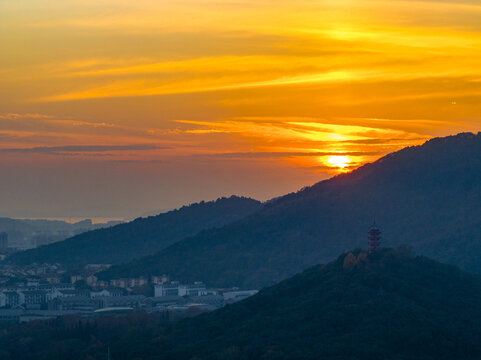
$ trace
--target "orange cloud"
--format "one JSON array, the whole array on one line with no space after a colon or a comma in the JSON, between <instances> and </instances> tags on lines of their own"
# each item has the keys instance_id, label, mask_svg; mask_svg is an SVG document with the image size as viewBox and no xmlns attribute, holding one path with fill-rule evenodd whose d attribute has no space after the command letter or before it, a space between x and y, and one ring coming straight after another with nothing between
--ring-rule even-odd
<instances>
[{"instance_id":1,"label":"orange cloud","mask_svg":"<svg viewBox=\"0 0 481 360\"><path fill-rule=\"evenodd\" d=\"M332 172L350 169L405 146L418 144L431 137L461 131L475 131L480 127L481 97L481 27L479 23L481 7L477 1L340 0L310 1L227 0L135 1L120 0L22 1L7 0L0 3L0 26L3 50L0 55L0 147L6 149L56 149L74 147L163 144L165 151L100 151L92 161L115 161L119 164L173 164L190 170L200 158L222 168L230 160L249 168L270 162L287 173L296 168L309 179L320 176L319 172ZM47 150L2 152L3 158L27 159L44 155ZM56 151L56 159L73 152ZM91 152L78 151L80 158Z\"/></svg>"}]
</instances>

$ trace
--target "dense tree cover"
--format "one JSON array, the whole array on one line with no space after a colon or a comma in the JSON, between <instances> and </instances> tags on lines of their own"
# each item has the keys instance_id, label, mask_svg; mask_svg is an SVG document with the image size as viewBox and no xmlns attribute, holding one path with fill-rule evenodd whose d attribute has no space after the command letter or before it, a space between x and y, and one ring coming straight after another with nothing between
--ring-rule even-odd
<instances>
[{"instance_id":1,"label":"dense tree cover","mask_svg":"<svg viewBox=\"0 0 481 360\"><path fill-rule=\"evenodd\" d=\"M69 265L82 265L88 263L116 263L128 261L155 252L184 238L195 234L204 229L221 226L238 220L257 210L263 205L259 202L249 198L233 196L229 198L221 198L215 201L198 203L183 207L179 209L158 215L145 218L139 218L131 222L104 229L86 232L61 242L14 254L7 261L21 265L33 263L61 263Z\"/></svg>"},{"instance_id":2,"label":"dense tree cover","mask_svg":"<svg viewBox=\"0 0 481 360\"><path fill-rule=\"evenodd\" d=\"M268 285L292 275L314 264L327 262L348 249L366 246L366 233L374 218L381 227L383 244L390 247L408 242L416 251L444 262L455 264L466 270L481 272L481 193L481 134L461 134L456 136L433 139L421 146L406 148L348 174L343 174L270 202L259 211L238 222L219 229L208 230L176 243L154 255L115 267L101 275L106 278L166 273L177 279L188 281L203 280L212 285L258 287Z\"/></svg>"},{"instance_id":3,"label":"dense tree cover","mask_svg":"<svg viewBox=\"0 0 481 360\"><path fill-rule=\"evenodd\" d=\"M11 324L5 323L1 325L0 338L0 360L44 360L107 359L108 346L112 347L113 359L121 358L116 354L123 354L122 357L126 359L136 359L135 353L153 353L157 350L152 347L155 336L160 334L169 322L172 314L157 313L151 314L139 313L120 316L108 316L96 319L86 319L79 316L66 316L54 320L34 321L24 324Z\"/></svg>"},{"instance_id":4,"label":"dense tree cover","mask_svg":"<svg viewBox=\"0 0 481 360\"><path fill-rule=\"evenodd\" d=\"M372 255L359 250L341 255L337 260L325 266L315 266L246 300L211 313L170 323L159 315L131 315L127 317L101 319L88 323L62 320L17 326L0 334L0 359L106 359L107 345L111 348L112 359L148 359L191 360L266 359L391 360L428 360L479 359L481 354L481 277L423 257L414 257L409 252L384 249Z\"/></svg>"}]
</instances>

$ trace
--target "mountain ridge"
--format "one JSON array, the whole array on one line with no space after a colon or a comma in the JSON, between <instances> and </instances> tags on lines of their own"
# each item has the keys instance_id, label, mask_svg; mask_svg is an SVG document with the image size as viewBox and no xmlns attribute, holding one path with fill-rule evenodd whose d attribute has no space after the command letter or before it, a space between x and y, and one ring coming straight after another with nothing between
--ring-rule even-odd
<instances>
[{"instance_id":1,"label":"mountain ridge","mask_svg":"<svg viewBox=\"0 0 481 360\"><path fill-rule=\"evenodd\" d=\"M116 266L99 275L103 278L110 278L165 273L183 281L201 280L216 286L262 287L284 279L316 263L328 262L347 249L366 246L366 231L375 217L383 233L383 242L390 246L397 246L404 242L415 247L418 252L448 263L456 264L467 270L481 272L481 262L475 254L481 252L481 142L481 134L462 133L448 137L431 139L422 145L405 148L346 174L341 174L267 203L262 209L237 222L219 229L207 230L178 242L156 254L129 264ZM183 266L187 260L189 267Z\"/></svg>"},{"instance_id":2,"label":"mountain ridge","mask_svg":"<svg viewBox=\"0 0 481 360\"><path fill-rule=\"evenodd\" d=\"M227 223L236 221L261 207L262 203L256 200L244 197L232 196L228 198L220 198L214 201L197 203L158 215L145 218L138 218L129 223L125 223L109 228L86 232L57 243L14 254L7 259L8 262L22 265L35 262L40 263L44 262L80 265L91 263L116 263L131 260L159 250L187 236L192 235L206 228L222 226Z\"/></svg>"}]
</instances>

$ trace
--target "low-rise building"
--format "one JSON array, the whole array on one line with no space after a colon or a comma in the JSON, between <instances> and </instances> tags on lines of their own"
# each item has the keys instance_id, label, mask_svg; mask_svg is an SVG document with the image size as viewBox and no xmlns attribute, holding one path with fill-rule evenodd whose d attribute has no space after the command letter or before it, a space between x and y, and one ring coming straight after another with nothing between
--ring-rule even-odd
<instances>
[{"instance_id":1,"label":"low-rise building","mask_svg":"<svg viewBox=\"0 0 481 360\"><path fill-rule=\"evenodd\" d=\"M170 280L168 275L163 275L161 276L151 276L151 283L154 284L166 283Z\"/></svg>"},{"instance_id":2,"label":"low-rise building","mask_svg":"<svg viewBox=\"0 0 481 360\"><path fill-rule=\"evenodd\" d=\"M3 293L5 296L5 305L9 307L13 307L19 305L20 305L20 296L18 292L16 291L4 291Z\"/></svg>"},{"instance_id":3,"label":"low-rise building","mask_svg":"<svg viewBox=\"0 0 481 360\"><path fill-rule=\"evenodd\" d=\"M47 284L38 284L37 286L30 288L33 289L44 290L48 291L57 290L75 290L75 286L73 284L65 283L51 283Z\"/></svg>"},{"instance_id":4,"label":"low-rise building","mask_svg":"<svg viewBox=\"0 0 481 360\"><path fill-rule=\"evenodd\" d=\"M91 291L90 293L90 297L94 298L97 297L118 297L123 295L123 291L126 291L121 289L115 288L111 288L113 289L105 289L98 291Z\"/></svg>"},{"instance_id":5,"label":"low-rise building","mask_svg":"<svg viewBox=\"0 0 481 360\"><path fill-rule=\"evenodd\" d=\"M142 286L146 284L148 284L148 279L144 278L145 277L142 277L138 278L132 278L128 279L128 281L129 287L133 287Z\"/></svg>"},{"instance_id":6,"label":"low-rise building","mask_svg":"<svg viewBox=\"0 0 481 360\"><path fill-rule=\"evenodd\" d=\"M168 283L162 283L154 285L154 293L155 297L170 296L199 296L208 294L207 293L206 285L201 282L195 282L194 284L190 284L184 285L177 282L172 282Z\"/></svg>"},{"instance_id":7,"label":"low-rise building","mask_svg":"<svg viewBox=\"0 0 481 360\"><path fill-rule=\"evenodd\" d=\"M155 297L174 296L179 296L179 283L177 282L172 282L168 283L164 283L156 284L154 287L154 295Z\"/></svg>"},{"instance_id":8,"label":"low-rise building","mask_svg":"<svg viewBox=\"0 0 481 360\"><path fill-rule=\"evenodd\" d=\"M82 280L85 278L81 275L77 275L79 274L75 275L71 275L70 278L71 283L74 284L78 281Z\"/></svg>"},{"instance_id":9,"label":"low-rise building","mask_svg":"<svg viewBox=\"0 0 481 360\"><path fill-rule=\"evenodd\" d=\"M100 303L97 299L93 299L88 296L75 296L73 297L55 298L48 303L48 309L51 310L66 311L70 311L78 313L91 313L96 309L100 308Z\"/></svg>"},{"instance_id":10,"label":"low-rise building","mask_svg":"<svg viewBox=\"0 0 481 360\"><path fill-rule=\"evenodd\" d=\"M61 278L57 276L47 276L45 279L48 283L53 284L60 284L61 282Z\"/></svg>"},{"instance_id":11,"label":"low-rise building","mask_svg":"<svg viewBox=\"0 0 481 360\"><path fill-rule=\"evenodd\" d=\"M146 309L152 311L161 311L166 310L168 306L173 305L180 304L184 304L186 300L182 297L178 296L163 296L161 297L150 297L145 299Z\"/></svg>"},{"instance_id":12,"label":"low-rise building","mask_svg":"<svg viewBox=\"0 0 481 360\"><path fill-rule=\"evenodd\" d=\"M129 279L114 279L110 281L110 285L114 287L127 288L129 283Z\"/></svg>"},{"instance_id":13,"label":"low-rise building","mask_svg":"<svg viewBox=\"0 0 481 360\"><path fill-rule=\"evenodd\" d=\"M25 304L26 306L30 308L34 305L40 306L41 305L46 303L47 299L47 292L44 290L21 290L23 291L19 291L19 298L20 304Z\"/></svg>"},{"instance_id":14,"label":"low-rise building","mask_svg":"<svg viewBox=\"0 0 481 360\"><path fill-rule=\"evenodd\" d=\"M85 280L87 284L87 285L92 286L96 286L97 284L98 278L96 276L92 275L85 277Z\"/></svg>"},{"instance_id":15,"label":"low-rise building","mask_svg":"<svg viewBox=\"0 0 481 360\"><path fill-rule=\"evenodd\" d=\"M179 296L197 296L206 295L206 287L204 283L200 282L196 282L193 284L183 285L179 285Z\"/></svg>"},{"instance_id":16,"label":"low-rise building","mask_svg":"<svg viewBox=\"0 0 481 360\"><path fill-rule=\"evenodd\" d=\"M145 307L145 301L146 297L142 295L132 295L130 296L125 296L103 297L99 297L95 299L99 301L99 307L102 308L129 307L136 309L140 309Z\"/></svg>"}]
</instances>

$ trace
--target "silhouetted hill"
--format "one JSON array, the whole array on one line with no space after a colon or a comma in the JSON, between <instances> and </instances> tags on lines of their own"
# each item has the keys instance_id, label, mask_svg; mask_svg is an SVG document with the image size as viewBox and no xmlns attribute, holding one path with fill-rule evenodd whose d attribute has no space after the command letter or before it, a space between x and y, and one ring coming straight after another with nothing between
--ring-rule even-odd
<instances>
[{"instance_id":1,"label":"silhouetted hill","mask_svg":"<svg viewBox=\"0 0 481 360\"><path fill-rule=\"evenodd\" d=\"M268 285L283 279L314 264L328 262L349 248L366 247L366 232L375 217L383 233L383 245L394 246L404 243L414 246L416 251L445 262L456 264L467 270L481 272L481 135L465 133L454 136L433 139L420 146L407 148L388 155L351 173L340 175L266 204L261 210L238 222L219 229L204 231L193 237L178 242L155 255L121 266L114 267L100 275L105 278L168 273L174 278L185 281L202 280L217 286L231 285L257 287Z\"/></svg>"},{"instance_id":2,"label":"silhouetted hill","mask_svg":"<svg viewBox=\"0 0 481 360\"><path fill-rule=\"evenodd\" d=\"M219 359L233 353L235 359L433 359L472 359L481 357L481 277L463 272L454 267L438 263L423 257L414 257L392 250L384 250L371 255L358 251L343 255L326 266L316 266L279 284L262 291L257 295L242 302L213 313L182 322L167 331L164 336L167 340L159 344L158 353L160 359Z\"/></svg>"},{"instance_id":3,"label":"silhouetted hill","mask_svg":"<svg viewBox=\"0 0 481 360\"><path fill-rule=\"evenodd\" d=\"M138 257L153 253L184 238L195 234L204 229L222 226L240 219L257 210L262 206L259 201L247 198L233 196L229 198L222 198L215 201L198 203L152 217L139 218L131 222L104 229L86 232L73 237L61 242L14 254L6 260L17 264L44 263L58 263L80 265L88 263L116 263L128 261Z\"/></svg>"},{"instance_id":4,"label":"silhouetted hill","mask_svg":"<svg viewBox=\"0 0 481 360\"><path fill-rule=\"evenodd\" d=\"M252 297L214 312L172 323L155 314L87 320L74 319L32 323L3 331L0 335L0 354L6 359L104 359L110 346L112 359L205 360L265 359L390 360L425 360L480 359L481 352L481 276L460 271L457 267L441 264L424 257L414 257L406 252L385 249L370 255L358 250L345 254L326 266L315 266Z\"/></svg>"}]
</instances>

